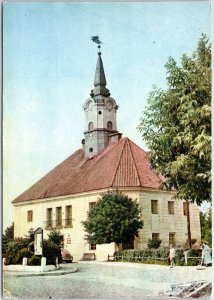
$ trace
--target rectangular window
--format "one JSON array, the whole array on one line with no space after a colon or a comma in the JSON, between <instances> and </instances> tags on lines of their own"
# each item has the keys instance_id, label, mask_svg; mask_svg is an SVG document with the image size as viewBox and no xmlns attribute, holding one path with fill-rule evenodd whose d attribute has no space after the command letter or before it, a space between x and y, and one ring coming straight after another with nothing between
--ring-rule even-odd
<instances>
[{"instance_id":1,"label":"rectangular window","mask_svg":"<svg viewBox=\"0 0 214 300\"><path fill-rule=\"evenodd\" d=\"M47 219L46 224L46 228L51 228L52 226L52 208L47 208L46 213L46 221Z\"/></svg>"},{"instance_id":2,"label":"rectangular window","mask_svg":"<svg viewBox=\"0 0 214 300\"><path fill-rule=\"evenodd\" d=\"M89 212L96 206L96 202L90 202L89 205Z\"/></svg>"},{"instance_id":3,"label":"rectangular window","mask_svg":"<svg viewBox=\"0 0 214 300\"><path fill-rule=\"evenodd\" d=\"M65 206L65 226L67 227L71 227L72 225L72 207L70 204L69 206Z\"/></svg>"},{"instance_id":4,"label":"rectangular window","mask_svg":"<svg viewBox=\"0 0 214 300\"><path fill-rule=\"evenodd\" d=\"M160 234L158 233L152 233L152 240L159 240Z\"/></svg>"},{"instance_id":5,"label":"rectangular window","mask_svg":"<svg viewBox=\"0 0 214 300\"><path fill-rule=\"evenodd\" d=\"M170 244L175 245L175 233L169 233L169 246Z\"/></svg>"},{"instance_id":6,"label":"rectangular window","mask_svg":"<svg viewBox=\"0 0 214 300\"><path fill-rule=\"evenodd\" d=\"M187 203L185 202L183 202L183 213L186 217L187 213Z\"/></svg>"},{"instance_id":7,"label":"rectangular window","mask_svg":"<svg viewBox=\"0 0 214 300\"><path fill-rule=\"evenodd\" d=\"M174 214L174 201L168 201L168 214Z\"/></svg>"},{"instance_id":8,"label":"rectangular window","mask_svg":"<svg viewBox=\"0 0 214 300\"><path fill-rule=\"evenodd\" d=\"M56 227L61 227L62 225L62 207L56 207Z\"/></svg>"},{"instance_id":9,"label":"rectangular window","mask_svg":"<svg viewBox=\"0 0 214 300\"><path fill-rule=\"evenodd\" d=\"M33 220L33 212L34 211L30 210L28 211L27 212L27 222L32 222Z\"/></svg>"},{"instance_id":10,"label":"rectangular window","mask_svg":"<svg viewBox=\"0 0 214 300\"><path fill-rule=\"evenodd\" d=\"M158 214L158 200L151 200L151 210L152 214Z\"/></svg>"},{"instance_id":11,"label":"rectangular window","mask_svg":"<svg viewBox=\"0 0 214 300\"><path fill-rule=\"evenodd\" d=\"M89 244L89 250L96 250L96 244Z\"/></svg>"}]
</instances>

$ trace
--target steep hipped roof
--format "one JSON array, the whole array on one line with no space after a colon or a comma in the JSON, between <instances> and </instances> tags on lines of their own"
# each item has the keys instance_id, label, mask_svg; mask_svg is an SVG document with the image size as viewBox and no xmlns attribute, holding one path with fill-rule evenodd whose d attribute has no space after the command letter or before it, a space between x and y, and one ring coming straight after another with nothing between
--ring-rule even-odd
<instances>
[{"instance_id":1,"label":"steep hipped roof","mask_svg":"<svg viewBox=\"0 0 214 300\"><path fill-rule=\"evenodd\" d=\"M141 187L158 188L162 182L161 177L156 174L149 164L147 153L127 138L124 138L119 141L108 145L101 153L91 158L85 158L83 150L78 150L36 183L13 201L14 203L36 199L39 199L67 195L91 191L114 187Z\"/></svg>"}]
</instances>

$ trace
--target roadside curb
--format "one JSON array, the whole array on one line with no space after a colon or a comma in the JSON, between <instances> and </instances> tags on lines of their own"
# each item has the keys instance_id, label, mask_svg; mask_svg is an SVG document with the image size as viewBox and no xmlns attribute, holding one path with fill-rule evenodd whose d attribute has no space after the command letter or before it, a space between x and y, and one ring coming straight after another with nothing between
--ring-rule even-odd
<instances>
[{"instance_id":1,"label":"roadside curb","mask_svg":"<svg viewBox=\"0 0 214 300\"><path fill-rule=\"evenodd\" d=\"M28 274L27 272L25 273L19 274L16 272L12 272L6 271L3 273L7 276L21 277L25 277L42 276L57 276L64 275L77 272L78 270L77 268L73 267L72 270L65 271L61 270L57 271L38 272L32 273L29 272Z\"/></svg>"}]
</instances>

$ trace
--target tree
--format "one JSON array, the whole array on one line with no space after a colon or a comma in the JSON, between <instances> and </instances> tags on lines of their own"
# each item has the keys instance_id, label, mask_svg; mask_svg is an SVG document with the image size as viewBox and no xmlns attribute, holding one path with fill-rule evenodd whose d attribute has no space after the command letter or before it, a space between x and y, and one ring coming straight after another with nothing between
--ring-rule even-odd
<instances>
[{"instance_id":1,"label":"tree","mask_svg":"<svg viewBox=\"0 0 214 300\"><path fill-rule=\"evenodd\" d=\"M14 238L14 223L13 223L5 229L5 234L3 234L3 238L9 240L13 240Z\"/></svg>"},{"instance_id":2,"label":"tree","mask_svg":"<svg viewBox=\"0 0 214 300\"><path fill-rule=\"evenodd\" d=\"M58 231L55 229L53 229L50 233L49 235L48 233L48 240L54 242L56 245L61 246L62 246L64 238L62 234L61 235L60 231Z\"/></svg>"},{"instance_id":3,"label":"tree","mask_svg":"<svg viewBox=\"0 0 214 300\"><path fill-rule=\"evenodd\" d=\"M200 216L201 230L201 237L204 243L208 244L211 248L212 246L212 213L211 206L208 211L209 212L200 212Z\"/></svg>"},{"instance_id":4,"label":"tree","mask_svg":"<svg viewBox=\"0 0 214 300\"><path fill-rule=\"evenodd\" d=\"M11 226L7 227L5 230L5 234L3 234L2 239L2 251L3 257L6 253L7 244L12 241L13 241L14 237L14 223L12 223Z\"/></svg>"},{"instance_id":5,"label":"tree","mask_svg":"<svg viewBox=\"0 0 214 300\"><path fill-rule=\"evenodd\" d=\"M86 220L82 222L84 228L87 233L86 238L90 243L97 244L101 244L114 242L117 244L122 243L126 243L133 240L135 236L138 236L138 232L143 226L143 222L141 219L141 209L138 203L127 196L121 193L117 192L115 193L109 192L99 199L95 207L89 212Z\"/></svg>"},{"instance_id":6,"label":"tree","mask_svg":"<svg viewBox=\"0 0 214 300\"><path fill-rule=\"evenodd\" d=\"M166 90L155 88L150 92L148 99L148 104L143 114L139 127L139 129L150 150L150 159L152 166L166 178L164 184L166 188L170 190L173 188L177 190L177 197L186 200L189 207L189 202L196 202L199 206L204 200L211 201L211 46L205 35L202 35L200 39L196 50L191 57L184 54L181 59L180 67L171 56L166 64L168 86ZM190 231L188 229L189 241L191 241Z\"/></svg>"}]
</instances>

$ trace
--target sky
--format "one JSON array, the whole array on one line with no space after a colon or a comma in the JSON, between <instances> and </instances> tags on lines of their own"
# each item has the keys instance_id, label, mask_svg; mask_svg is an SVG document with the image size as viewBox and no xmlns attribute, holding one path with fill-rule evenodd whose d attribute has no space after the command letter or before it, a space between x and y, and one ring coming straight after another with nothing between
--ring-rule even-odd
<instances>
[{"instance_id":1,"label":"sky","mask_svg":"<svg viewBox=\"0 0 214 300\"><path fill-rule=\"evenodd\" d=\"M190 56L195 49L199 38L203 32L210 38L211 19L210 2L111 2L99 3L75 2L7 2L3 4L3 229L13 223L14 213L11 201L75 151L80 148L84 129L84 115L83 106L93 86L97 56L97 45L90 40L91 36L98 35L103 43L101 48L102 56L108 88L119 106L117 117L118 130L123 133L123 137L128 137L143 149L147 149L139 131L137 130L142 112L145 108L148 95L154 85L161 88L166 88L166 70L164 66L171 55L177 62L185 52Z\"/></svg>"}]
</instances>

